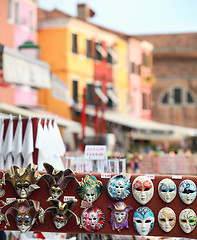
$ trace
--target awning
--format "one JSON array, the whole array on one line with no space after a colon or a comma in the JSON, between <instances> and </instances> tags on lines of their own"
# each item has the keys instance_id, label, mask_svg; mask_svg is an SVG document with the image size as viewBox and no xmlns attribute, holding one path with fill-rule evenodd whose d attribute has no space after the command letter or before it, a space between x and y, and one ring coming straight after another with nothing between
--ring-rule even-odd
<instances>
[{"instance_id":1,"label":"awning","mask_svg":"<svg viewBox=\"0 0 197 240\"><path fill-rule=\"evenodd\" d=\"M47 88L45 89L51 88L51 86L50 65L45 62L35 59L26 56L15 50L5 46L3 48L3 78L5 82L11 83L15 83L23 85L27 85L38 88Z\"/></svg>"},{"instance_id":2,"label":"awning","mask_svg":"<svg viewBox=\"0 0 197 240\"><path fill-rule=\"evenodd\" d=\"M111 89L107 89L107 94L108 96L112 101L115 105L118 105L119 102L117 96L115 95L113 90Z\"/></svg>"},{"instance_id":3,"label":"awning","mask_svg":"<svg viewBox=\"0 0 197 240\"><path fill-rule=\"evenodd\" d=\"M105 58L107 56L107 52L104 50L102 46L98 45L96 45L96 50Z\"/></svg>"},{"instance_id":4,"label":"awning","mask_svg":"<svg viewBox=\"0 0 197 240\"><path fill-rule=\"evenodd\" d=\"M68 104L68 106L72 106L74 104L74 100L73 99L70 95L69 91L68 90L67 84L60 80L56 75L52 74L51 73L52 87L52 95L54 98L59 100Z\"/></svg>"},{"instance_id":5,"label":"awning","mask_svg":"<svg viewBox=\"0 0 197 240\"><path fill-rule=\"evenodd\" d=\"M130 129L143 130L149 131L150 132L145 135L158 135L162 133L166 136L172 136L175 132L180 139L181 135L182 137L197 136L197 130L194 128L183 127L179 126L166 124L157 122L151 120L147 120L133 117L128 114L121 113L117 111L107 110L104 113L104 119L107 121L123 126L130 128ZM95 112L94 108L88 107L86 107L86 114L91 116L95 116ZM81 112L81 105L77 105L73 108L77 111ZM136 137L138 136L139 138L139 133L136 133ZM142 137L142 133L140 133L141 135Z\"/></svg>"},{"instance_id":6,"label":"awning","mask_svg":"<svg viewBox=\"0 0 197 240\"><path fill-rule=\"evenodd\" d=\"M108 101L108 98L107 97L99 87L95 87L95 92L97 95L101 100L102 101L105 103L109 102Z\"/></svg>"},{"instance_id":7,"label":"awning","mask_svg":"<svg viewBox=\"0 0 197 240\"><path fill-rule=\"evenodd\" d=\"M116 63L118 60L118 56L115 52L111 47L108 47L107 50L109 54L110 54L113 59L113 61L114 59Z\"/></svg>"},{"instance_id":8,"label":"awning","mask_svg":"<svg viewBox=\"0 0 197 240\"><path fill-rule=\"evenodd\" d=\"M42 118L55 118L58 125L64 127L69 128L70 131L74 133L79 133L80 135L82 131L81 124L75 121L58 116L51 112L45 111L37 108L33 108L30 110L25 109L14 106L8 104L2 103L0 103L0 112L12 114L16 116L20 115L25 117L29 117L29 116L33 118L33 117ZM94 136L94 132L93 128L89 127L86 126L85 133L86 136Z\"/></svg>"}]
</instances>

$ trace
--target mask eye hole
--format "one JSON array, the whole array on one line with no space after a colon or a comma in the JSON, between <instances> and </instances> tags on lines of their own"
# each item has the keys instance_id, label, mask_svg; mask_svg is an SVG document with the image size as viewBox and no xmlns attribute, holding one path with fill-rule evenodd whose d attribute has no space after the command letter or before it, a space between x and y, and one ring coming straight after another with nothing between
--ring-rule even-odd
<instances>
[{"instance_id":1,"label":"mask eye hole","mask_svg":"<svg viewBox=\"0 0 197 240\"><path fill-rule=\"evenodd\" d=\"M169 221L173 221L175 219L171 218L170 217Z\"/></svg>"},{"instance_id":2,"label":"mask eye hole","mask_svg":"<svg viewBox=\"0 0 197 240\"><path fill-rule=\"evenodd\" d=\"M169 189L169 192L172 192L176 189Z\"/></svg>"},{"instance_id":3,"label":"mask eye hole","mask_svg":"<svg viewBox=\"0 0 197 240\"><path fill-rule=\"evenodd\" d=\"M150 223L152 221L150 220L146 220L145 223Z\"/></svg>"},{"instance_id":4,"label":"mask eye hole","mask_svg":"<svg viewBox=\"0 0 197 240\"><path fill-rule=\"evenodd\" d=\"M181 219L181 222L186 223L187 221L185 219Z\"/></svg>"},{"instance_id":5,"label":"mask eye hole","mask_svg":"<svg viewBox=\"0 0 197 240\"><path fill-rule=\"evenodd\" d=\"M137 223L142 223L142 221L140 220L136 220Z\"/></svg>"},{"instance_id":6,"label":"mask eye hole","mask_svg":"<svg viewBox=\"0 0 197 240\"><path fill-rule=\"evenodd\" d=\"M163 222L167 221L163 218L160 218L161 223L162 222Z\"/></svg>"},{"instance_id":7,"label":"mask eye hole","mask_svg":"<svg viewBox=\"0 0 197 240\"><path fill-rule=\"evenodd\" d=\"M145 188L144 192L145 191L149 191L151 189L149 188Z\"/></svg>"}]
</instances>

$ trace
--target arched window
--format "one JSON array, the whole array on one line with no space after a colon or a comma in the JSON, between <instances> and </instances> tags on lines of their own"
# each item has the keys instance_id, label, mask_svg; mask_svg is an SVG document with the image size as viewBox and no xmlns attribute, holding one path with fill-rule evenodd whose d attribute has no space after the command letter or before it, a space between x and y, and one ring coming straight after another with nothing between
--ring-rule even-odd
<instances>
[{"instance_id":1,"label":"arched window","mask_svg":"<svg viewBox=\"0 0 197 240\"><path fill-rule=\"evenodd\" d=\"M183 87L170 87L172 88L168 88L162 95L161 100L161 104L164 105L171 105L182 106L195 104L195 100L194 95L190 89Z\"/></svg>"}]
</instances>

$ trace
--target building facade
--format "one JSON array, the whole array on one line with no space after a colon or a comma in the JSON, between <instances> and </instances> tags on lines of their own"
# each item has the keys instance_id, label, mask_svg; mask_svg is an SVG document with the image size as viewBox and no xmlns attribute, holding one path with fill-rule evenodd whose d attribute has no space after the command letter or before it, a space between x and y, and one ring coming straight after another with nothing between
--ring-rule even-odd
<instances>
[{"instance_id":1,"label":"building facade","mask_svg":"<svg viewBox=\"0 0 197 240\"><path fill-rule=\"evenodd\" d=\"M150 42L154 45L153 55L154 69L154 74L157 79L157 83L153 87L152 91L153 107L153 120L174 125L197 128L196 118L197 120L197 61L196 63L197 55L197 33L185 33L183 34L174 34L152 35L135 36L139 39L144 39Z\"/></svg>"}]
</instances>

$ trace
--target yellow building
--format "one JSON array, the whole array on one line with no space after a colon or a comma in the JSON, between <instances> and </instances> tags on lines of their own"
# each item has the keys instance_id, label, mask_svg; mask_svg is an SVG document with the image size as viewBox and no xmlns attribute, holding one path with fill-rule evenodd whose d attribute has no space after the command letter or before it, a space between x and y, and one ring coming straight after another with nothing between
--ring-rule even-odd
<instances>
[{"instance_id":1,"label":"yellow building","mask_svg":"<svg viewBox=\"0 0 197 240\"><path fill-rule=\"evenodd\" d=\"M83 93L83 88L86 86L87 82L93 82L94 78L94 62L92 58L86 57L86 43L87 39L92 39L93 37L91 26L77 19L71 17L56 10L49 12L42 10L41 16L39 21L38 42L41 48L40 57L43 60L50 63L52 72L61 80L68 85L69 92L74 96L76 102L80 101ZM60 115L66 117L70 117L70 111L68 105L62 101L53 98L50 90L41 90L39 96L40 105L45 105L47 109ZM77 92L71 93L77 89ZM74 88L76 84L77 88Z\"/></svg>"},{"instance_id":2,"label":"yellow building","mask_svg":"<svg viewBox=\"0 0 197 240\"><path fill-rule=\"evenodd\" d=\"M115 88L117 91L119 105L118 103L118 109L117 109L119 112L126 113L128 112L129 104L129 93L128 68L128 44L126 40L126 39L119 37L116 40L116 44L115 51L117 54L117 63L114 69Z\"/></svg>"}]
</instances>

